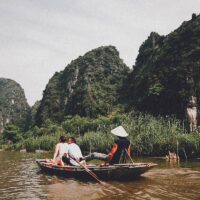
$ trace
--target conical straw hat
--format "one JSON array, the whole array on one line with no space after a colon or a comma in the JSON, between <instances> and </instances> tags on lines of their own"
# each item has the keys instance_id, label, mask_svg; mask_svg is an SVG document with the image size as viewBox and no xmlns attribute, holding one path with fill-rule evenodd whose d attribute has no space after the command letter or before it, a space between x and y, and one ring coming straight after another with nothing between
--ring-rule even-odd
<instances>
[{"instance_id":1,"label":"conical straw hat","mask_svg":"<svg viewBox=\"0 0 200 200\"><path fill-rule=\"evenodd\" d=\"M120 126L116 127L116 128L111 130L111 133L117 136L122 137L127 137L128 135L128 134L122 126Z\"/></svg>"}]
</instances>

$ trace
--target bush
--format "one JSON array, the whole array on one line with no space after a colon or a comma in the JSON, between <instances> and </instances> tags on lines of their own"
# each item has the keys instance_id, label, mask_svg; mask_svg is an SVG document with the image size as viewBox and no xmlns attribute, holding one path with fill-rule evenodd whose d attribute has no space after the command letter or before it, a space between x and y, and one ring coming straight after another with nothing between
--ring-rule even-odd
<instances>
[{"instance_id":1,"label":"bush","mask_svg":"<svg viewBox=\"0 0 200 200\"><path fill-rule=\"evenodd\" d=\"M22 134L19 128L20 127L18 127L14 125L7 125L5 128L5 129L2 135L2 140L6 143L15 143L20 141L21 139L22 141Z\"/></svg>"},{"instance_id":2,"label":"bush","mask_svg":"<svg viewBox=\"0 0 200 200\"><path fill-rule=\"evenodd\" d=\"M155 117L151 115L134 112L127 114L118 114L106 117L100 117L93 119L84 117L76 116L72 118L68 118L60 125L50 123L50 120L48 126L40 128L36 126L31 130L22 135L18 132L16 127L11 127L3 134L8 133L7 138L17 138L18 134L24 138L19 137L14 141L18 141L14 145L10 144L3 147L3 148L8 150L25 148L29 151L33 151L37 149L49 150L53 150L61 135L77 137L77 142L80 146L83 152L86 153L93 151L108 153L112 146L114 141L114 137L109 131L119 125L122 125L129 134L131 144L132 154L135 155L139 154L146 156L165 156L168 151L176 151L178 146L179 153L181 156L185 156L183 151L185 151L188 157L200 155L200 134L198 131L190 134L186 133L184 125L181 121L173 117ZM5 140L1 139L1 144L5 144ZM77 134L81 132L82 134Z\"/></svg>"},{"instance_id":3,"label":"bush","mask_svg":"<svg viewBox=\"0 0 200 200\"><path fill-rule=\"evenodd\" d=\"M87 132L83 137L79 138L78 142L83 152L95 152L95 151L99 152L108 153L108 152L111 148L113 144L114 138L110 133L96 132Z\"/></svg>"}]
</instances>

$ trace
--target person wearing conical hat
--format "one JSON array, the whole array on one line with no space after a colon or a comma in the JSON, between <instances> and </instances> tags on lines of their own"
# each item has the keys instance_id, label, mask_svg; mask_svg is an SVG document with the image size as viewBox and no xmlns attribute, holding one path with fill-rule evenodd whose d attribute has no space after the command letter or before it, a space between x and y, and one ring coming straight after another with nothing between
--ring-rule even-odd
<instances>
[{"instance_id":1,"label":"person wearing conical hat","mask_svg":"<svg viewBox=\"0 0 200 200\"><path fill-rule=\"evenodd\" d=\"M130 142L127 137L129 136L122 126L119 126L112 130L111 129L111 133L118 137L116 139L112 148L109 154L98 153L96 152L90 154L84 157L85 160L88 161L95 159L97 159L104 160L106 163L113 164L125 163L126 161L126 155L130 156Z\"/></svg>"},{"instance_id":2,"label":"person wearing conical hat","mask_svg":"<svg viewBox=\"0 0 200 200\"><path fill-rule=\"evenodd\" d=\"M124 128L121 126L119 126L112 130L111 129L111 133L117 136L117 139L116 139L114 144L112 148L110 153L109 154L109 164L125 163L126 161L126 157L128 153L130 157L130 141L128 139L128 135Z\"/></svg>"}]
</instances>

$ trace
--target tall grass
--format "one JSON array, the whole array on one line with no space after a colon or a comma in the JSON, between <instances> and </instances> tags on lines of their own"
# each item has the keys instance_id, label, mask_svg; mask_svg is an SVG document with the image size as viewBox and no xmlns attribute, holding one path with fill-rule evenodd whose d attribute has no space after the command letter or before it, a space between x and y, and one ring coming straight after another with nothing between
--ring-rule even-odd
<instances>
[{"instance_id":1,"label":"tall grass","mask_svg":"<svg viewBox=\"0 0 200 200\"><path fill-rule=\"evenodd\" d=\"M78 140L78 142L81 148L85 153L88 152L94 152L96 151L106 153L110 150L112 143L113 145L114 138L110 133L106 132L88 132L82 137Z\"/></svg>"},{"instance_id":2,"label":"tall grass","mask_svg":"<svg viewBox=\"0 0 200 200\"><path fill-rule=\"evenodd\" d=\"M149 114L133 113L128 114L123 114L110 117L100 117L96 119L82 118L77 116L74 118L67 119L61 125L49 124L41 128L36 127L29 131L26 137L16 144L7 146L7 149L18 149L25 148L29 151L33 151L37 149L49 150L53 150L55 145L61 135L67 136L71 135L77 138L77 142L84 153L92 152L96 151L105 153L111 149L114 141L114 137L109 131L119 125L123 126L129 134L129 138L131 143L132 155L159 156L164 156L169 151L175 151L179 150L179 154L183 156L183 149L187 154L187 156L196 156L200 155L200 132L198 131L191 133L187 133L184 123L172 117L155 117Z\"/></svg>"},{"instance_id":3,"label":"tall grass","mask_svg":"<svg viewBox=\"0 0 200 200\"><path fill-rule=\"evenodd\" d=\"M155 117L151 115L147 114L142 115L142 114L137 115L133 115L129 114L123 124L125 128L130 135L131 144L132 144L133 153L138 154L138 152L143 155L154 156L161 156L165 155L169 151L175 151L179 150L181 155L183 149L187 151L190 156L194 155L195 157L199 153L200 149L200 136L199 132L191 133L186 133L185 127L183 123L175 118L163 117Z\"/></svg>"}]
</instances>

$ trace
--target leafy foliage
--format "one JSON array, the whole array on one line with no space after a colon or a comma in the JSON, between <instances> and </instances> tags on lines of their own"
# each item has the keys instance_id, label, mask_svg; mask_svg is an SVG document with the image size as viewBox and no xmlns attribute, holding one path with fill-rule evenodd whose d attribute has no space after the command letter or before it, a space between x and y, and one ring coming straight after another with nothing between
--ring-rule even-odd
<instances>
[{"instance_id":1,"label":"leafy foliage","mask_svg":"<svg viewBox=\"0 0 200 200\"><path fill-rule=\"evenodd\" d=\"M5 128L4 132L2 134L2 140L6 143L16 143L22 140L23 136L22 138L22 133L17 126L13 125L9 124L11 125L7 125Z\"/></svg>"},{"instance_id":2,"label":"leafy foliage","mask_svg":"<svg viewBox=\"0 0 200 200\"><path fill-rule=\"evenodd\" d=\"M27 131L30 127L30 116L31 116L30 112L30 108L27 103L25 96L24 91L18 83L12 80L3 78L0 78L0 134L4 129L7 124L12 124L16 126L18 126L21 131Z\"/></svg>"},{"instance_id":3,"label":"leafy foliage","mask_svg":"<svg viewBox=\"0 0 200 200\"><path fill-rule=\"evenodd\" d=\"M160 36L156 33L151 33L147 40L140 46L139 54L129 82L130 87L128 93L130 94L129 98L132 106L134 106L143 111L147 111L156 114L169 115L174 114L180 118L184 118L185 114L185 110L188 100L191 95L196 96L200 99L200 48L199 50L200 42L200 14L187 22L184 22L178 29L166 36Z\"/></svg>"},{"instance_id":4,"label":"leafy foliage","mask_svg":"<svg viewBox=\"0 0 200 200\"><path fill-rule=\"evenodd\" d=\"M178 29L166 36L161 36L153 32L141 46L139 50L139 54L132 72L127 67L119 57L118 52L114 46L100 47L89 52L73 61L62 72L56 72L47 85L44 91L42 100L35 105L31 110L27 108L25 100L18 107L4 102L13 102L13 96L8 98L6 89L0 99L0 114L5 113L3 109L8 110L7 115L13 123L5 128L4 132L0 137L0 143L4 145L7 149L11 148L16 149L25 148L29 151L34 151L35 149L52 150L61 135L71 135L76 137L79 144L84 152L94 151L107 152L112 147L114 136L110 134L110 130L119 125L123 125L129 134L133 155L165 155L169 150L178 151L180 155L183 154L183 150L190 156L198 156L200 153L200 139L199 130L190 134L187 134L184 121L180 121L179 118L184 118L185 109L188 99L192 95L200 99L200 17L193 14L192 18L189 22L184 22ZM124 102L128 105L128 112L124 114ZM132 108L134 107L145 112L137 112ZM0 94L3 90L3 86L0 83ZM14 90L15 95L18 94L18 90ZM148 114L146 113L152 113L158 116ZM7 145L8 141L12 144ZM21 96L24 94L19 92Z\"/></svg>"},{"instance_id":5,"label":"leafy foliage","mask_svg":"<svg viewBox=\"0 0 200 200\"><path fill-rule=\"evenodd\" d=\"M114 137L109 131L117 126L122 125L129 134L131 145L132 155L135 156L139 155L152 156L165 156L168 150L177 151L177 143L178 145L179 156L184 157L183 149L186 152L188 157L198 156L200 152L200 136L199 131L189 134L187 134L184 123L175 118L163 117L155 117L151 115L137 112L132 112L128 114L118 114L107 117L100 117L95 119L91 119L84 117L76 116L73 118L68 118L60 125L53 123L49 120L40 128L35 126L25 134L21 134L14 128L10 129L5 135L7 139L11 137L16 139L16 135L21 137L15 140L17 143L7 146L7 148L14 149L18 149L25 148L29 151L35 151L36 149L53 150L61 135L70 136L74 136L81 148L84 154L95 151L100 152L108 153L112 147L114 139ZM82 130L84 134L79 134L78 130ZM4 141L0 140L1 144Z\"/></svg>"},{"instance_id":6,"label":"leafy foliage","mask_svg":"<svg viewBox=\"0 0 200 200\"><path fill-rule=\"evenodd\" d=\"M115 47L108 46L106 47L100 47L89 52L73 61L61 72L54 75L50 80L44 92L42 100L36 115L36 124L40 126L43 124L46 119L50 119L55 122L59 122L63 121L64 117L70 115L78 115L88 117L96 117L99 115L106 115L112 112L113 108L118 102L120 94L119 90L122 86L124 80L129 72L128 68L119 57L119 54Z\"/></svg>"},{"instance_id":7,"label":"leafy foliage","mask_svg":"<svg viewBox=\"0 0 200 200\"><path fill-rule=\"evenodd\" d=\"M69 118L65 120L62 124L63 129L67 132L70 133L75 133L78 135L83 135L88 132L93 132L104 131L112 128L114 124L116 126L119 124L124 120L124 116L122 115L116 114L115 116L103 117L105 116L100 116L97 118L93 119L86 117L81 117L77 115L72 118Z\"/></svg>"}]
</instances>

